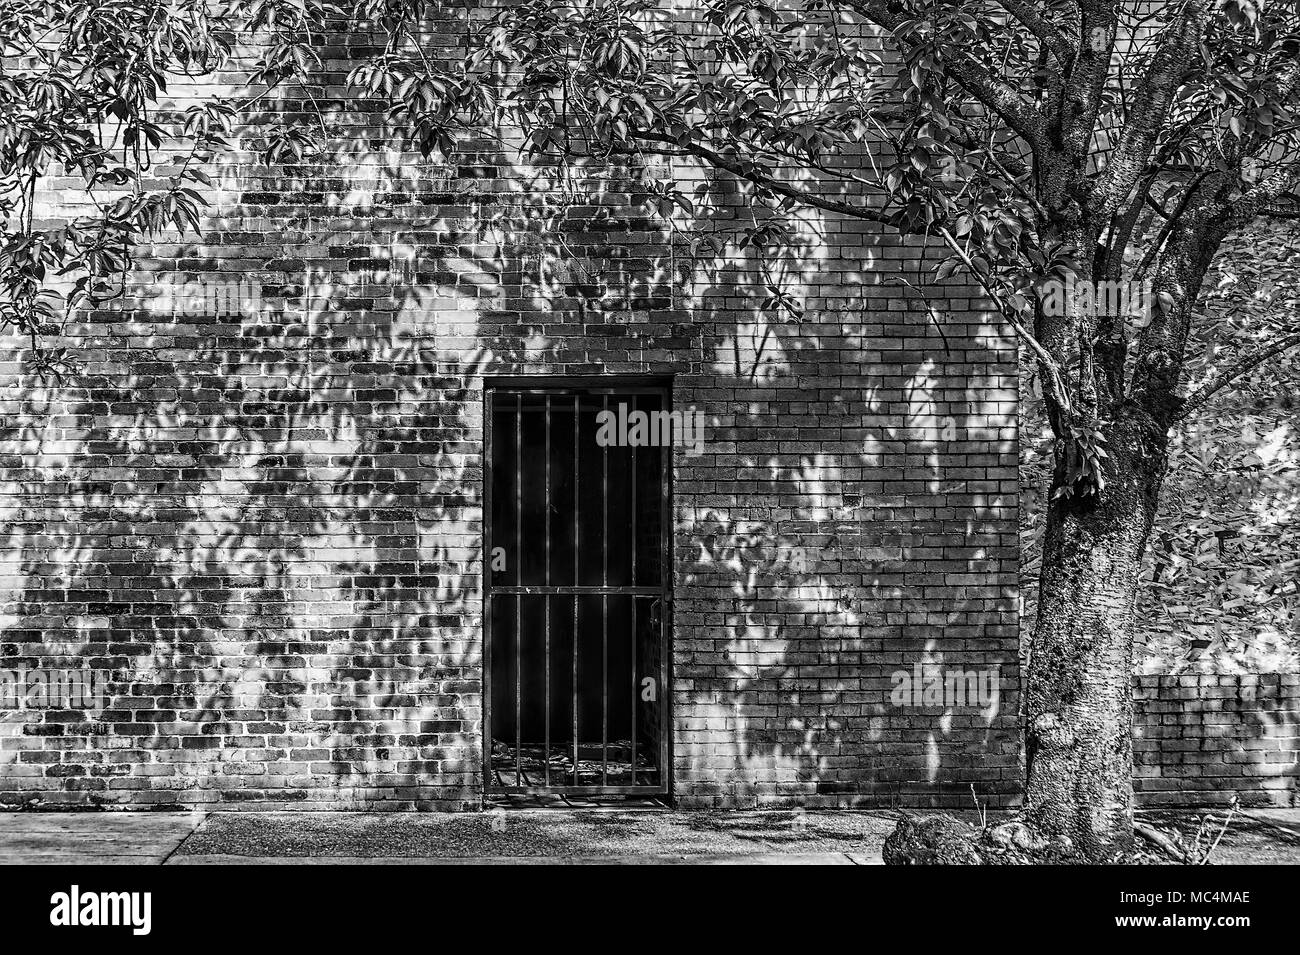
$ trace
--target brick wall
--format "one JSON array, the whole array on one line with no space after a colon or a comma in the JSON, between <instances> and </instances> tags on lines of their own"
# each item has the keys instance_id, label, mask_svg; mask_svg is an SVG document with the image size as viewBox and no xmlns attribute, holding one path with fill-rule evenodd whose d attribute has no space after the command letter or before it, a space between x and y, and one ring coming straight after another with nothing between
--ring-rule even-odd
<instances>
[{"instance_id":1,"label":"brick wall","mask_svg":"<svg viewBox=\"0 0 1300 955\"><path fill-rule=\"evenodd\" d=\"M1148 806L1224 803L1239 794L1244 805L1300 806L1300 674L1239 675L1188 674L1175 676L1142 676L1135 679L1135 786L1139 803Z\"/></svg>"},{"instance_id":2,"label":"brick wall","mask_svg":"<svg viewBox=\"0 0 1300 955\"><path fill-rule=\"evenodd\" d=\"M752 259L692 272L641 206L640 170L588 172L561 203L553 170L527 168L479 143L445 164L358 149L318 166L266 169L238 150L211 171L217 184L204 234L154 243L126 301L70 325L62 341L80 363L76 375L42 384L22 375L23 343L8 341L0 368L0 502L5 518L0 668L93 670L108 681L103 707L0 710L0 804L27 806L263 806L474 809L481 805L483 382L492 376L672 375L674 404L705 413L704 454L674 456L673 792L682 805L969 805L971 788L997 806L1018 791L1014 342L963 285L934 291L945 308L936 320L887 278L916 264L920 248L835 218L806 218L807 255L793 266L807 315L798 324L761 312ZM956 702L897 692L898 673L917 676L996 671L994 696ZM52 179L41 194L51 220L75 200L74 182ZM343 103L354 145L382 134L360 104ZM334 106L349 57L328 60L317 99ZM212 305L214 287L257 300L234 309ZM594 290L572 280L575 270L600 274ZM688 190L699 170L669 170Z\"/></svg>"},{"instance_id":3,"label":"brick wall","mask_svg":"<svg viewBox=\"0 0 1300 955\"><path fill-rule=\"evenodd\" d=\"M493 376L672 376L674 404L705 413L704 454L674 456L673 793L681 805L970 805L971 790L994 806L1015 802L1018 786L1014 354L1012 340L961 284L935 289L939 325L889 277L917 267L921 247L830 216L801 220L807 251L792 270L806 313L800 324L761 312L752 258L692 269L641 205L643 169L589 171L560 202L554 170L527 167L486 145L469 143L450 163L355 147L325 164L267 169L238 149L217 166L205 234L154 243L126 300L65 330L79 371L58 384L23 376L23 343L7 340L0 364L0 504L5 516L0 585L0 674L91 671L105 680L102 707L0 706L0 802L7 806L476 808L482 804L483 383ZM1295 799L1297 677L1140 677L1137 682L1137 791L1146 804L1222 800L1235 791L1283 805ZM354 147L383 133L361 103L337 101L351 58L344 50L327 62L317 100L341 108ZM994 675L995 696L958 702L926 695L927 675ZM51 221L76 202L75 182L51 178L41 194ZM689 192L700 170L663 169Z\"/></svg>"}]
</instances>

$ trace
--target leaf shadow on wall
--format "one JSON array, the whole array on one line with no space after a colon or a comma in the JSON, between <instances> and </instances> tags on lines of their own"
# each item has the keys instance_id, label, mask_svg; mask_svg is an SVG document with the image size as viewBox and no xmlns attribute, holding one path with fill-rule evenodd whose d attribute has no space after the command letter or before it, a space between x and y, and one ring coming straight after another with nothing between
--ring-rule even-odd
<instances>
[{"instance_id":1,"label":"leaf shadow on wall","mask_svg":"<svg viewBox=\"0 0 1300 955\"><path fill-rule=\"evenodd\" d=\"M736 729L739 745L725 754L678 752L679 781L722 802L802 801L810 805L945 803L970 807L973 786L980 801L1013 801L1019 785L1014 603L1014 471L1005 458L1014 447L1013 343L978 306L972 291L951 281L924 302L890 281L891 269L918 253L919 240L860 234L814 217L779 266L805 308L797 318L760 310L771 265L759 266L752 251L711 274L697 306L711 334L712 371L729 391L728 413L709 435L737 492L729 500L710 473L679 459L677 495L687 519L678 532L678 617L704 621L693 644L677 643L678 714ZM898 676L911 678L914 663L952 675L999 669L997 700L893 701ZM750 308L736 308L738 289Z\"/></svg>"},{"instance_id":2,"label":"leaf shadow on wall","mask_svg":"<svg viewBox=\"0 0 1300 955\"><path fill-rule=\"evenodd\" d=\"M84 369L58 387L28 395L3 432L16 586L0 648L7 665L90 666L114 674L104 711L30 710L10 724L27 740L0 769L18 801L232 805L272 799L293 805L475 807L481 783L482 375L676 373L675 400L706 410L705 455L676 459L676 770L682 791L706 800L966 798L990 759L1011 760L1012 691L995 715L891 708L891 674L918 661L995 661L1014 637L998 562L1005 558L1003 480L986 442L1003 440L1004 408L985 406L1006 342L974 317L954 357L913 302L876 281L888 243L825 231L791 268L810 318L798 324L763 317L767 289L751 253L705 269L684 261L637 206L635 191L595 171L578 172L580 204L555 187L556 169L525 168L490 144L471 144L446 167L376 157L373 140L358 131L318 165L223 170L235 205L214 212L200 241L157 242L134 308L104 309L70 330ZM692 719L720 720L739 745L721 760L681 728ZM211 291L244 279L256 304L213 313ZM59 763L21 761L35 737L58 737ZM168 273L183 287L164 315L155 304ZM816 279L821 262L853 261ZM848 288L842 268L864 273Z\"/></svg>"}]
</instances>

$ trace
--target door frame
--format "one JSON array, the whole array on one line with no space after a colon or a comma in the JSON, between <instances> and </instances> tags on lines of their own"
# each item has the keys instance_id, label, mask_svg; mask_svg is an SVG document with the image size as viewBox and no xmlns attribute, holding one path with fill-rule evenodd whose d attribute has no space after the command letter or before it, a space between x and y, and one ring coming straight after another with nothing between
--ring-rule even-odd
<instances>
[{"instance_id":1,"label":"door frame","mask_svg":"<svg viewBox=\"0 0 1300 955\"><path fill-rule=\"evenodd\" d=\"M481 550L483 610L482 614L481 727L480 753L483 795L572 795L599 796L620 795L671 796L673 783L673 626L674 536L672 480L675 462L674 447L670 446L662 456L660 503L661 614L659 755L660 783L655 786L497 786L492 768L491 691L492 598L491 569L492 535L492 478L493 394L500 391L529 391L540 394L587 392L622 394L659 393L664 411L672 411L673 383L671 376L656 375L522 376L484 376L482 414L483 429Z\"/></svg>"}]
</instances>

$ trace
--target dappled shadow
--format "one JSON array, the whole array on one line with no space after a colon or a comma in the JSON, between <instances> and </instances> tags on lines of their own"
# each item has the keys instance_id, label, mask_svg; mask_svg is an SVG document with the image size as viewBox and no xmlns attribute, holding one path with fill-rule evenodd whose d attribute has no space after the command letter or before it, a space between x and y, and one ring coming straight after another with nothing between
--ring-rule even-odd
<instances>
[{"instance_id":1,"label":"dappled shadow","mask_svg":"<svg viewBox=\"0 0 1300 955\"><path fill-rule=\"evenodd\" d=\"M1245 807L1295 807L1300 801L1300 766L1295 756L1300 745L1300 681L1288 674L1215 675L1190 673L1181 675L1142 675L1135 680L1135 724L1134 729L1135 787L1139 804L1149 807L1226 804L1235 800Z\"/></svg>"},{"instance_id":2,"label":"dappled shadow","mask_svg":"<svg viewBox=\"0 0 1300 955\"><path fill-rule=\"evenodd\" d=\"M738 293L755 306L766 295L753 254L739 257L687 288L710 337L700 388L724 390L726 410L712 418L717 456L701 465L678 460L676 692L679 726L725 727L737 744L719 751L706 746L709 733L686 731L701 747L678 746L679 792L724 805L797 800L811 804L943 802L970 805L973 785L981 800L1006 801L1018 790L1013 575L1014 473L1003 456L1014 452L1012 345L961 285L935 291L939 310L890 283L892 265L917 252L920 242L856 233L819 217L806 218L792 259L782 264L807 311L800 319L734 306ZM892 705L894 677L919 663L948 671L1001 667L1001 697L990 706ZM694 382L681 383L688 402Z\"/></svg>"},{"instance_id":3,"label":"dappled shadow","mask_svg":"<svg viewBox=\"0 0 1300 955\"><path fill-rule=\"evenodd\" d=\"M964 286L946 287L938 314L884 281L919 246L805 219L798 256L783 264L805 307L799 322L768 310L752 251L707 264L690 261L641 207L640 169L527 167L492 143L469 143L445 164L379 152L376 127L347 122L325 101L332 127L350 133L319 163L265 170L241 155L218 173L219 196L201 239L157 243L137 280L137 301L87 316L67 333L81 366L76 376L13 400L2 427L11 591L0 649L7 666L89 666L113 673L111 700L103 712L27 711L10 719L0 783L6 802L477 808L482 790L483 378L496 375L674 375L673 404L705 413L705 454L674 456L674 748L677 796L695 805L773 802L969 804L971 797L1007 802L1017 792L1012 344ZM999 696L978 706L890 702L895 676L918 664L968 671L1000 666ZM259 301L235 314L158 311L164 273L183 283L256 282Z\"/></svg>"}]
</instances>

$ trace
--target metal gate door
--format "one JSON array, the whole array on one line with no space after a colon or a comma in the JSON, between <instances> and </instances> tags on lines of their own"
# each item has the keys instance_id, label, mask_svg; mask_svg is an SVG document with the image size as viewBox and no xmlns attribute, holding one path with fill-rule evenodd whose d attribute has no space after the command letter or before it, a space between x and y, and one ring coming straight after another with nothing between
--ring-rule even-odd
<instances>
[{"instance_id":1,"label":"metal gate door","mask_svg":"<svg viewBox=\"0 0 1300 955\"><path fill-rule=\"evenodd\" d=\"M667 422L668 389L644 385L538 387L531 385L489 385L486 398L487 488L485 541L486 625L485 660L485 755L488 791L593 794L667 793L669 748L667 702L668 517L670 448L654 421ZM626 426L639 420L653 423L639 432Z\"/></svg>"}]
</instances>

